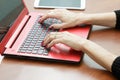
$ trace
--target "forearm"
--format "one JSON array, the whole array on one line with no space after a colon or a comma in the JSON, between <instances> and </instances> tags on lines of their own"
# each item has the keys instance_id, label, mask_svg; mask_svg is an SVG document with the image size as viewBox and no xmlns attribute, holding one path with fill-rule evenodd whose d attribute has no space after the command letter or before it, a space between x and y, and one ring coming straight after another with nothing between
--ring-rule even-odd
<instances>
[{"instance_id":1,"label":"forearm","mask_svg":"<svg viewBox=\"0 0 120 80\"><path fill-rule=\"evenodd\" d=\"M98 25L107 26L111 27L115 27L116 21L116 16L114 12L109 12L111 13L102 13L90 14L86 14L85 18L87 18L84 20L87 20L83 22L86 22L87 24Z\"/></svg>"},{"instance_id":2,"label":"forearm","mask_svg":"<svg viewBox=\"0 0 120 80\"><path fill-rule=\"evenodd\" d=\"M86 41L83 45L83 51L95 61L99 64L104 67L108 70L111 71L111 67L113 62L117 56L113 54L111 54L111 53L100 46L88 40L89 41Z\"/></svg>"}]
</instances>

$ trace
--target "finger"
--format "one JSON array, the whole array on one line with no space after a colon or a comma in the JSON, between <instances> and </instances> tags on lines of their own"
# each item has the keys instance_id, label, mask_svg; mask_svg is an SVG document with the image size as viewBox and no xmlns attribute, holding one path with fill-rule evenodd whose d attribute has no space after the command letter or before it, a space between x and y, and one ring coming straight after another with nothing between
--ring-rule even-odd
<instances>
[{"instance_id":1,"label":"finger","mask_svg":"<svg viewBox=\"0 0 120 80\"><path fill-rule=\"evenodd\" d=\"M52 40L55 38L56 34L56 32L51 32L51 33L47 35L44 39L43 46L46 46L50 41L51 43L51 39Z\"/></svg>"},{"instance_id":2,"label":"finger","mask_svg":"<svg viewBox=\"0 0 120 80\"><path fill-rule=\"evenodd\" d=\"M41 23L48 18L56 18L56 15L54 11L52 9L50 12L42 16L39 21Z\"/></svg>"},{"instance_id":3,"label":"finger","mask_svg":"<svg viewBox=\"0 0 120 80\"><path fill-rule=\"evenodd\" d=\"M48 18L49 18L49 15L46 14L42 16L39 21L41 23Z\"/></svg>"},{"instance_id":4,"label":"finger","mask_svg":"<svg viewBox=\"0 0 120 80\"><path fill-rule=\"evenodd\" d=\"M50 35L51 34L47 34L44 39L43 42L43 46L45 46L45 42Z\"/></svg>"},{"instance_id":5,"label":"finger","mask_svg":"<svg viewBox=\"0 0 120 80\"><path fill-rule=\"evenodd\" d=\"M47 48L49 48L58 43L61 43L61 39L59 38L57 39L55 39L50 42L47 46Z\"/></svg>"},{"instance_id":6,"label":"finger","mask_svg":"<svg viewBox=\"0 0 120 80\"><path fill-rule=\"evenodd\" d=\"M50 28L59 29L64 25L62 24L52 24L50 27Z\"/></svg>"},{"instance_id":7,"label":"finger","mask_svg":"<svg viewBox=\"0 0 120 80\"><path fill-rule=\"evenodd\" d=\"M62 23L60 24L52 24L50 27L50 28L59 29L67 28L66 23Z\"/></svg>"},{"instance_id":8,"label":"finger","mask_svg":"<svg viewBox=\"0 0 120 80\"><path fill-rule=\"evenodd\" d=\"M54 39L54 38L53 34L52 36L48 35L50 36L47 36L43 43L43 46L45 46L50 42L52 42L50 41Z\"/></svg>"}]
</instances>

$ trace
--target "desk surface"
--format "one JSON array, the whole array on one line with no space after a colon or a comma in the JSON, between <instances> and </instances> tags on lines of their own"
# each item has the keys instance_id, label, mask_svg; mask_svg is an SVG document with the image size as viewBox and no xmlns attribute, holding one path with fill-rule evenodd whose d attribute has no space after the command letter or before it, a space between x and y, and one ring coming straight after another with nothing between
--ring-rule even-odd
<instances>
[{"instance_id":1,"label":"desk surface","mask_svg":"<svg viewBox=\"0 0 120 80\"><path fill-rule=\"evenodd\" d=\"M101 66L96 63L90 58L86 55L85 55L80 65L71 65L59 63L45 62L29 60L20 59L6 58L5 56L0 65L0 80L116 80L116 78L108 71L107 71ZM117 43L120 43L120 31L118 31L114 29L110 29L99 26L93 26L92 31L89 38L91 40L102 46L110 51L114 54L120 55L120 45ZM118 9L120 9L120 4L119 6L120 0L86 0L86 8L84 12L90 13L99 12L107 12L112 11ZM47 9L34 9L33 6L34 0L25 0L25 2L30 12L32 11L36 11L40 12L45 13L49 10ZM77 10L77 11L74 10L74 12L79 12L81 12Z\"/></svg>"}]
</instances>

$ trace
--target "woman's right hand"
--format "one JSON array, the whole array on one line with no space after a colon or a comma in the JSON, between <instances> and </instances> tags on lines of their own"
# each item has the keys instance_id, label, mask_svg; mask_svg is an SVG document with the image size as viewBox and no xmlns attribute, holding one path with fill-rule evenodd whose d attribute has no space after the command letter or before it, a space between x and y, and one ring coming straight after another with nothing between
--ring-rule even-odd
<instances>
[{"instance_id":1,"label":"woman's right hand","mask_svg":"<svg viewBox=\"0 0 120 80\"><path fill-rule=\"evenodd\" d=\"M84 45L88 40L79 36L76 35L68 32L67 31L65 32L52 32L45 37L43 42L43 46L45 46L49 49L50 48L55 44L61 43L66 45L77 51L81 51L82 50L83 52L83 47Z\"/></svg>"},{"instance_id":2,"label":"woman's right hand","mask_svg":"<svg viewBox=\"0 0 120 80\"><path fill-rule=\"evenodd\" d=\"M51 28L58 29L68 28L72 27L77 26L77 25L86 23L87 17L87 15L83 13L74 13L69 11L65 9L55 9L53 10L52 10L46 14L41 17L40 22L41 24L45 19L50 18L56 18L62 21L62 23L60 24L54 24L50 26L50 28L53 27Z\"/></svg>"}]
</instances>

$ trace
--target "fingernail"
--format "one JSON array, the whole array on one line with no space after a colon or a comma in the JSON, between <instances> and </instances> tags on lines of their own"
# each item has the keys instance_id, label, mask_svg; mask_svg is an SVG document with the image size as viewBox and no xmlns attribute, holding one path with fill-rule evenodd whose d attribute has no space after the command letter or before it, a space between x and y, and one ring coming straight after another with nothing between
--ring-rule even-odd
<instances>
[{"instance_id":1,"label":"fingernail","mask_svg":"<svg viewBox=\"0 0 120 80\"><path fill-rule=\"evenodd\" d=\"M53 29L53 26L50 26L49 29Z\"/></svg>"},{"instance_id":2,"label":"fingernail","mask_svg":"<svg viewBox=\"0 0 120 80\"><path fill-rule=\"evenodd\" d=\"M50 48L47 44L46 48L49 49Z\"/></svg>"},{"instance_id":3,"label":"fingernail","mask_svg":"<svg viewBox=\"0 0 120 80\"><path fill-rule=\"evenodd\" d=\"M41 46L45 46L44 43L44 41L42 41L41 44Z\"/></svg>"},{"instance_id":4,"label":"fingernail","mask_svg":"<svg viewBox=\"0 0 120 80\"><path fill-rule=\"evenodd\" d=\"M40 17L39 21L41 24L43 22L41 18Z\"/></svg>"},{"instance_id":5,"label":"fingernail","mask_svg":"<svg viewBox=\"0 0 120 80\"><path fill-rule=\"evenodd\" d=\"M40 15L40 19L42 16L44 15Z\"/></svg>"}]
</instances>

